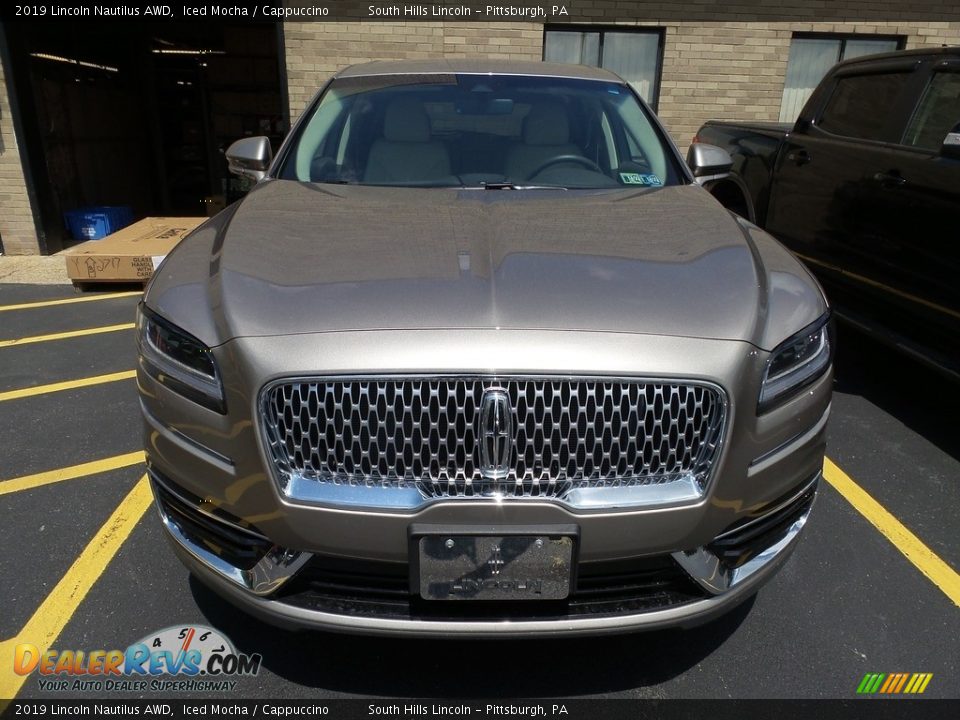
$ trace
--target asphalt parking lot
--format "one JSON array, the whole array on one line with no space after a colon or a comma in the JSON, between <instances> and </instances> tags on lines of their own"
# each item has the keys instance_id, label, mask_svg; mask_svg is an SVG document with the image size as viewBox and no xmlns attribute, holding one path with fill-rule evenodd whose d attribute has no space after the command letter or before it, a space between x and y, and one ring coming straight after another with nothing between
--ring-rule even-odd
<instances>
[{"instance_id":1,"label":"asphalt parking lot","mask_svg":"<svg viewBox=\"0 0 960 720\"><path fill-rule=\"evenodd\" d=\"M263 654L261 674L242 680L233 697L291 698L406 697L853 698L865 673L932 673L924 698L960 698L960 427L960 387L842 327L826 476L805 537L787 567L751 601L728 616L698 629L594 639L478 642L393 640L279 631L251 621L192 580L170 550L145 488L134 367L133 319L137 293L93 295L60 286L0 285L0 634L0 697L42 698L35 673L24 679L11 672L12 647L22 641L49 648L120 649L149 633L169 626L199 623L218 628L244 652ZM462 672L451 666L467 658L474 671Z\"/></svg>"}]
</instances>

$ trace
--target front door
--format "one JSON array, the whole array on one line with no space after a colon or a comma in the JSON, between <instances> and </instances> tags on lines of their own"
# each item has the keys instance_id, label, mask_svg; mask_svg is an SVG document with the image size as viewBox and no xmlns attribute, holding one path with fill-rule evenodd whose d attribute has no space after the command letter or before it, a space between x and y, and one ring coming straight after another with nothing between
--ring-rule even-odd
<instances>
[{"instance_id":1,"label":"front door","mask_svg":"<svg viewBox=\"0 0 960 720\"><path fill-rule=\"evenodd\" d=\"M940 362L960 371L960 156L940 153L945 137L960 124L960 60L939 62L926 81L918 103L907 124L897 147L877 156L869 169L877 185L873 207L870 239L883 251L876 254L883 264L877 268L883 273L877 278L885 287L885 306L903 338L926 348Z\"/></svg>"},{"instance_id":2,"label":"front door","mask_svg":"<svg viewBox=\"0 0 960 720\"><path fill-rule=\"evenodd\" d=\"M928 295L914 275L919 258L912 258L909 272L903 261L910 229L930 222L917 208L896 208L908 199L904 177L907 167L900 155L916 155L900 146L927 68L915 60L899 61L845 69L826 81L833 84L806 133L791 133L778 159L767 228L807 262L823 282L829 298L849 316L871 326L882 326L898 335L910 335L915 307L904 309L907 294ZM919 196L909 202L921 203Z\"/></svg>"}]
</instances>

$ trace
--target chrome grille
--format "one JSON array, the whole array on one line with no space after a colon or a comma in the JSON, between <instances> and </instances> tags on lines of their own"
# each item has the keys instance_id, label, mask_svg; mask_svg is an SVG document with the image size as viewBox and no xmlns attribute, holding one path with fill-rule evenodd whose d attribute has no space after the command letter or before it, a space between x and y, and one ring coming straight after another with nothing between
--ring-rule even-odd
<instances>
[{"instance_id":1,"label":"chrome grille","mask_svg":"<svg viewBox=\"0 0 960 720\"><path fill-rule=\"evenodd\" d=\"M494 496L570 499L586 488L625 488L669 483L685 478L702 493L720 445L726 408L723 396L716 386L695 383L597 379L418 377L285 380L267 387L260 398L264 435L282 486L290 495L289 481L338 486L405 490L419 499ZM484 393L493 389L504 390L509 398L511 449L506 477L483 471L479 423Z\"/></svg>"}]
</instances>

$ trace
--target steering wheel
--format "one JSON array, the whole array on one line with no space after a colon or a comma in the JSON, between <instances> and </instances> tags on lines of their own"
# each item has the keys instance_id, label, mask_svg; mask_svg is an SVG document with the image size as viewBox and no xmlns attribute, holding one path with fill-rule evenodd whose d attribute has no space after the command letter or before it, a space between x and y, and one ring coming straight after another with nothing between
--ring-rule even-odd
<instances>
[{"instance_id":1,"label":"steering wheel","mask_svg":"<svg viewBox=\"0 0 960 720\"><path fill-rule=\"evenodd\" d=\"M590 170L603 174L603 170L593 161L583 156L574 154L562 154L549 159L528 175L526 179L529 180L536 176L549 167L558 164L572 162L583 166Z\"/></svg>"}]
</instances>

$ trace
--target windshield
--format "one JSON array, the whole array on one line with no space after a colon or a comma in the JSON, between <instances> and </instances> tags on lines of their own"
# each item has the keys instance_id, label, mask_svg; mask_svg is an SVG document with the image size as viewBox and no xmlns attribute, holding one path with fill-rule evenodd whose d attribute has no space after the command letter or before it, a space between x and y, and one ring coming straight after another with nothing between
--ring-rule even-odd
<instances>
[{"instance_id":1,"label":"windshield","mask_svg":"<svg viewBox=\"0 0 960 720\"><path fill-rule=\"evenodd\" d=\"M666 141L644 108L627 86L616 82L508 75L432 74L343 78L334 80L301 126L283 160L278 177L305 182L417 187L556 187L573 188L656 187L686 182Z\"/></svg>"}]
</instances>

